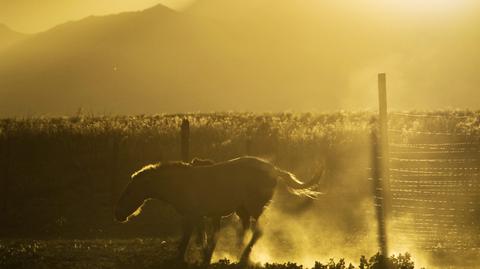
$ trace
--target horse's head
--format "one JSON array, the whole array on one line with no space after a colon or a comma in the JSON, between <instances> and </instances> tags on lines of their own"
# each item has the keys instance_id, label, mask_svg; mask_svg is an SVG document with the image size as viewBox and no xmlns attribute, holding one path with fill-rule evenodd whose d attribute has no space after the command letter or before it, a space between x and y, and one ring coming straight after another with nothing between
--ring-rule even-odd
<instances>
[{"instance_id":1,"label":"horse's head","mask_svg":"<svg viewBox=\"0 0 480 269\"><path fill-rule=\"evenodd\" d=\"M115 217L117 221L122 222L128 221L131 216L136 216L141 212L141 208L146 200L150 198L152 193L149 173L145 172L151 168L145 168L132 175L132 179L127 186L123 192L116 206L115 211Z\"/></svg>"},{"instance_id":2,"label":"horse's head","mask_svg":"<svg viewBox=\"0 0 480 269\"><path fill-rule=\"evenodd\" d=\"M141 211L141 209L146 200L151 199L157 199L167 201L171 200L176 201L179 199L174 195L172 196L172 179L178 176L179 172L194 166L183 162L169 162L164 164L159 163L146 166L133 174L131 180L122 194L117 204L115 211L115 217L117 221L124 222L130 219L129 217L138 215Z\"/></svg>"}]
</instances>

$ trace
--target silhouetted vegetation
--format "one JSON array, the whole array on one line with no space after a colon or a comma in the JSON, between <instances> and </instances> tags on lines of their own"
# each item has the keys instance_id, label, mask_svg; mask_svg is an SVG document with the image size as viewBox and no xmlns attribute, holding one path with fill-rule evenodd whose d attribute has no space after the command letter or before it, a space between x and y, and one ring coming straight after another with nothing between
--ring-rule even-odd
<instances>
[{"instance_id":1,"label":"silhouetted vegetation","mask_svg":"<svg viewBox=\"0 0 480 269\"><path fill-rule=\"evenodd\" d=\"M133 239L131 240L97 240L83 241L79 240L67 241L56 240L48 241L16 241L0 242L0 268L38 269L43 268L88 268L92 269L101 268L105 269L114 268L155 269L241 269L239 265L226 259L221 260L208 266L193 264L180 263L171 259L175 251L174 245L169 242L156 239ZM293 262L257 264L249 266L253 269L300 269L304 268L321 269L384 269L380 265L384 260L381 255L377 254L369 258L362 256L358 262L352 262L341 259L337 261L333 259L325 262L315 262L313 267L304 266ZM391 256L386 262L390 265L389 269L412 269L416 268L409 253Z\"/></svg>"}]
</instances>

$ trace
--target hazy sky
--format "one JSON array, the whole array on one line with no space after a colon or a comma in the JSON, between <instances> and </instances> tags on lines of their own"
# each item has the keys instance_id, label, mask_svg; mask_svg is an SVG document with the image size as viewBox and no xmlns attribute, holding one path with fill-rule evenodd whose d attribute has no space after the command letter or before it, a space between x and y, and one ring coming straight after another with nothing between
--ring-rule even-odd
<instances>
[{"instance_id":1,"label":"hazy sky","mask_svg":"<svg viewBox=\"0 0 480 269\"><path fill-rule=\"evenodd\" d=\"M99 15L115 13L134 10L141 10L160 3L176 9L180 9L194 0L40 0L0 0L0 23L4 23L14 30L21 32L31 33L45 30L61 23L72 20L77 20L90 15Z\"/></svg>"},{"instance_id":2,"label":"hazy sky","mask_svg":"<svg viewBox=\"0 0 480 269\"><path fill-rule=\"evenodd\" d=\"M289 109L308 111L313 108L321 110L371 108L376 105L376 74L383 71L388 74L389 103L391 109L429 109L451 107L478 109L480 97L478 67L480 60L480 0L203 0L89 0L0 0L0 21L21 32L41 31L70 20L78 20L93 14L98 15L145 9L159 3L178 9L196 3L181 14L167 17L169 23L164 25L163 8L152 9L142 13L87 20L61 28L69 31L51 31L48 39L33 39L14 53L6 53L0 64L0 71L17 73L0 82L0 92L13 93L17 101L28 107L35 104L42 113L54 107L48 94L64 94L61 113L80 106L126 113L143 113L227 110L279 111ZM21 111L18 104L12 101L0 106L0 111L8 106L14 111ZM179 96L191 96L188 102L171 102ZM131 100L133 89L142 89L135 102ZM36 93L46 101L41 103L29 93ZM49 72L45 72L44 62L52 63ZM120 93L114 102L111 97L113 92ZM26 75L34 78L24 84ZM112 71L123 72L121 77ZM133 33L130 29L143 29ZM75 44L71 48L62 44ZM37 53L40 47L45 53Z\"/></svg>"},{"instance_id":3,"label":"hazy sky","mask_svg":"<svg viewBox=\"0 0 480 269\"><path fill-rule=\"evenodd\" d=\"M73 20L77 20L92 15L102 15L128 11L141 10L160 3L175 9L183 9L197 0L41 0L0 0L0 23L3 23L20 32L32 33L46 30L58 24ZM353 8L352 10L362 10L379 11L384 14L393 13L404 16L415 18L421 18L425 16L447 17L453 14L457 14L462 13L472 8L472 4L479 1L469 0L390 0L374 1L370 0L338 2L334 1L324 0L321 4L332 3L337 7L341 6ZM263 1L255 1L256 5L261 5Z\"/></svg>"}]
</instances>

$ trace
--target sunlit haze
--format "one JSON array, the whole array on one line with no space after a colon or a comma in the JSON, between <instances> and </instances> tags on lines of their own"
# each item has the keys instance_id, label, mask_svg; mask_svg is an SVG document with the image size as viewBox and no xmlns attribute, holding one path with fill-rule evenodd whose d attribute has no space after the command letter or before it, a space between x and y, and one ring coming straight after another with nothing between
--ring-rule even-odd
<instances>
[{"instance_id":1,"label":"sunlit haze","mask_svg":"<svg viewBox=\"0 0 480 269\"><path fill-rule=\"evenodd\" d=\"M181 269L276 268L479 269L480 261L480 0L0 0L0 263L0 268Z\"/></svg>"}]
</instances>

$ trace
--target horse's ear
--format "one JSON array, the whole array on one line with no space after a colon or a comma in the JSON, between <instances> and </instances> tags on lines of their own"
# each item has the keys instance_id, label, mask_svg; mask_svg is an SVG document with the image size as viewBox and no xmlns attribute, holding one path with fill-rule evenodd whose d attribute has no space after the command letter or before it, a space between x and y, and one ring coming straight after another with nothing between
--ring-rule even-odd
<instances>
[{"instance_id":1,"label":"horse's ear","mask_svg":"<svg viewBox=\"0 0 480 269\"><path fill-rule=\"evenodd\" d=\"M196 157L195 158L194 157L190 163L190 164L194 166L211 165L215 164L216 163L212 160L208 159L201 159Z\"/></svg>"}]
</instances>

